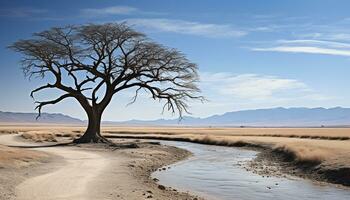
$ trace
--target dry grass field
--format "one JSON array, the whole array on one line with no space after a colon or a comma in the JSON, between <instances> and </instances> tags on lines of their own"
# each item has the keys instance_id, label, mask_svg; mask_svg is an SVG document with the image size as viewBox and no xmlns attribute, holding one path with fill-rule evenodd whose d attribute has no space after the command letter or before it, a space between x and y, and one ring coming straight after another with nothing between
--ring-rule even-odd
<instances>
[{"instance_id":1,"label":"dry grass field","mask_svg":"<svg viewBox=\"0 0 350 200\"><path fill-rule=\"evenodd\" d=\"M16 168L25 167L42 161L49 157L47 154L40 152L36 151L32 151L27 149L16 148L4 146L5 145L0 145L0 168Z\"/></svg>"}]
</instances>

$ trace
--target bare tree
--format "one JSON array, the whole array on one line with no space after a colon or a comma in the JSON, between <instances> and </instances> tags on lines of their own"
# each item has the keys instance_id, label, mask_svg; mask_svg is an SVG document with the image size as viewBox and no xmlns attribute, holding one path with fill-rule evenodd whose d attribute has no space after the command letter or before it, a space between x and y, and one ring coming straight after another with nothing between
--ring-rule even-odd
<instances>
[{"instance_id":1,"label":"bare tree","mask_svg":"<svg viewBox=\"0 0 350 200\"><path fill-rule=\"evenodd\" d=\"M14 43L10 48L23 54L22 65L25 76L30 77L39 77L54 81L33 90L30 95L34 98L34 93L47 89L58 89L62 95L53 100L45 101L36 101L39 114L44 106L57 103L67 98L73 98L77 100L85 111L88 118L88 127L83 136L75 140L76 143L99 142L106 142L100 131L102 113L111 101L114 94L127 89L134 89L135 94L130 103L135 102L140 91L144 90L154 99L164 103L163 111L168 110L181 116L184 112L188 112L188 99L203 99L197 95L200 91L196 84L199 79L196 65L192 63L179 51L165 47L149 40L145 35L132 29L125 24L110 23L106 24L92 24L77 26L70 26L59 28L53 28L49 30L34 34L32 39L20 40Z\"/></svg>"}]
</instances>

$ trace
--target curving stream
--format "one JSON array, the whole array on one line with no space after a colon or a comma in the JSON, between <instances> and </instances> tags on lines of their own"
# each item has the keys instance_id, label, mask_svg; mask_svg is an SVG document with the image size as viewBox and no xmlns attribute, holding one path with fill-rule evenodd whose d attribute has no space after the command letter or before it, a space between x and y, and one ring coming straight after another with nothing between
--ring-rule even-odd
<instances>
[{"instance_id":1,"label":"curving stream","mask_svg":"<svg viewBox=\"0 0 350 200\"><path fill-rule=\"evenodd\" d=\"M290 200L310 199L325 200L350 200L350 189L338 188L333 185L321 186L304 179L296 178L291 179L275 177L263 177L246 170L237 163L253 160L258 152L238 148L214 146L182 142L165 141L161 141L162 144L174 146L191 151L194 155L189 159L170 165L171 168L164 171L158 171L153 173L153 177L159 178L161 184L175 188L181 191L190 191L195 194L211 199L226 200L240 199L241 200L250 200L254 199L265 200L277 199Z\"/></svg>"}]
</instances>

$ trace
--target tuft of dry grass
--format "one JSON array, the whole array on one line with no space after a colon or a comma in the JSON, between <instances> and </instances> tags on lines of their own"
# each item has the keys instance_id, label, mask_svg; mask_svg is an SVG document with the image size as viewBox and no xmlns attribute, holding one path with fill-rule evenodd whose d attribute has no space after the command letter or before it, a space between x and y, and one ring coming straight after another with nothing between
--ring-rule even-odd
<instances>
[{"instance_id":1,"label":"tuft of dry grass","mask_svg":"<svg viewBox=\"0 0 350 200\"><path fill-rule=\"evenodd\" d=\"M317 165L321 163L327 159L330 155L328 152L322 149L318 149L306 146L302 146L295 144L296 145L286 144L277 144L273 149L275 152L284 154L286 159L289 159L293 161L296 161L301 164L308 164Z\"/></svg>"},{"instance_id":2,"label":"tuft of dry grass","mask_svg":"<svg viewBox=\"0 0 350 200\"><path fill-rule=\"evenodd\" d=\"M24 167L40 162L41 160L49 158L50 157L46 154L42 152L34 151L26 149L23 149L11 147L0 145L0 168L17 168Z\"/></svg>"},{"instance_id":3,"label":"tuft of dry grass","mask_svg":"<svg viewBox=\"0 0 350 200\"><path fill-rule=\"evenodd\" d=\"M43 133L31 132L27 132L20 135L25 139L31 140L35 142L57 142L57 140L54 134L50 133Z\"/></svg>"},{"instance_id":4,"label":"tuft of dry grass","mask_svg":"<svg viewBox=\"0 0 350 200\"><path fill-rule=\"evenodd\" d=\"M22 138L34 141L35 142L58 142L58 138L66 138L73 139L82 135L80 134L71 132L61 133L63 132L51 131L44 131L40 130L42 131L31 131L23 132L21 135Z\"/></svg>"},{"instance_id":5,"label":"tuft of dry grass","mask_svg":"<svg viewBox=\"0 0 350 200\"><path fill-rule=\"evenodd\" d=\"M0 134L18 134L19 132L15 130L0 130Z\"/></svg>"}]
</instances>

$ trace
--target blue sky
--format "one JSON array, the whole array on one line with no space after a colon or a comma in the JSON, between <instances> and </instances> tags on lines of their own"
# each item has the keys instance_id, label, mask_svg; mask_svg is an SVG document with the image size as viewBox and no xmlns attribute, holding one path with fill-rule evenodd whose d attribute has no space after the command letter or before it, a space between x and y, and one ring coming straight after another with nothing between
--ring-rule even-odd
<instances>
[{"instance_id":1,"label":"blue sky","mask_svg":"<svg viewBox=\"0 0 350 200\"><path fill-rule=\"evenodd\" d=\"M349 11L350 1L342 0L253 0L249 1L241 0L204 0L200 1L179 0L167 1L159 0L91 1L87 0L75 1L35 1L2 0L0 4L0 21L1 25L0 36L0 94L0 111L32 112L34 107L33 101L29 96L30 91L44 81L42 80L26 80L21 71L19 63L20 56L5 47L22 38L29 38L33 32L41 31L54 26L62 26L70 24L116 22L127 22L136 29L145 33L152 39L167 46L176 48L186 54L190 60L198 64L201 76L200 86L209 101L203 104L196 102L192 103L191 110L194 116L201 117L237 110L274 107L333 107L337 106L350 107L350 93L348 87L350 83L350 16ZM161 115L161 105L144 95L138 102L129 106L125 106L133 93L125 92L116 96L104 114L104 120L152 119L174 117L169 114ZM45 108L44 112L59 112L85 119L84 113L74 100L68 100L60 104ZM41 97L47 98L54 94L41 93Z\"/></svg>"}]
</instances>

